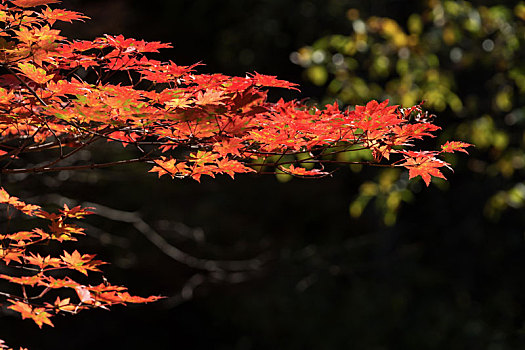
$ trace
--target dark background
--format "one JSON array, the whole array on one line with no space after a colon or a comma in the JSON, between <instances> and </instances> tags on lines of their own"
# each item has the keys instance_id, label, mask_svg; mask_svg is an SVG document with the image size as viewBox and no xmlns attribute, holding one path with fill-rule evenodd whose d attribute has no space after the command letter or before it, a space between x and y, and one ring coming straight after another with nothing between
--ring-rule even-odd
<instances>
[{"instance_id":1,"label":"dark background","mask_svg":"<svg viewBox=\"0 0 525 350\"><path fill-rule=\"evenodd\" d=\"M10 192L29 201L47 203L53 194L136 213L178 248L204 259L258 259L262 266L237 274L213 273L177 262L165 255L130 224L98 217L90 218L87 236L78 251L96 253L111 264L105 269L110 282L127 285L133 293L142 295L161 294L169 299L154 304L80 313L73 317L56 317L55 326L41 331L33 324L8 315L0 318L3 339L14 346L18 344L34 349L207 349L518 349L525 346L524 212L521 207L506 209L496 221L485 214L486 202L499 190L507 189L517 181L473 171L467 166L467 156L461 156L446 188L413 186L414 199L400 208L395 226L384 226L381 214L370 205L358 219L350 217L349 206L363 182L378 175L378 169L363 169L360 173L343 168L329 178L314 180L295 179L284 184L272 176L239 176L234 182L228 178L204 179L201 184L187 180L158 179L143 166L123 167L94 172L50 174L11 179ZM206 63L199 71L239 75L255 71L302 84L302 94L274 91L275 96L322 99L326 88L305 81L303 68L290 62L289 54L327 34L349 34L352 26L345 13L351 7L359 7L363 16L388 16L402 22L422 8L420 1L378 1L366 2L326 0L209 1L63 1L64 7L85 13L93 19L86 23L61 26L68 37L89 38L106 33L174 43L174 49L164 50L160 57L182 64ZM92 152L94 157L119 157L104 146ZM489 162L491 158L481 151L473 150L473 157ZM189 295L188 282L202 279ZM464 89L474 88L465 81ZM185 237L186 230L195 237Z\"/></svg>"}]
</instances>

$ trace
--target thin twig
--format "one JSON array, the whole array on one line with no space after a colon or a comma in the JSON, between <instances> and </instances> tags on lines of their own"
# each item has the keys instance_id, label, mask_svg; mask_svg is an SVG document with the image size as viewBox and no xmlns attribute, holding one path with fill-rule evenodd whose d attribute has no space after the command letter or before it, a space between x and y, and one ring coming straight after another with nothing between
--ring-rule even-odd
<instances>
[{"instance_id":1,"label":"thin twig","mask_svg":"<svg viewBox=\"0 0 525 350\"><path fill-rule=\"evenodd\" d=\"M5 174L30 173L37 173L52 172L66 170L75 170L90 169L103 168L112 166L142 162L153 160L153 158L147 157L139 157L141 158L136 158L124 160L110 162L104 163L97 163L85 165L66 166L56 167L46 167L46 166L30 168L10 169L1 169L0 173Z\"/></svg>"}]
</instances>

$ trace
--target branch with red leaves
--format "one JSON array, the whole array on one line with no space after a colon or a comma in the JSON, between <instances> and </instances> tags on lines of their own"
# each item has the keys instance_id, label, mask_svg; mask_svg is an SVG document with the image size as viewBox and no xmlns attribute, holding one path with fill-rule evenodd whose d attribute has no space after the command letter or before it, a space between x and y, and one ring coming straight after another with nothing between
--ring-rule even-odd
<instances>
[{"instance_id":1,"label":"branch with red leaves","mask_svg":"<svg viewBox=\"0 0 525 350\"><path fill-rule=\"evenodd\" d=\"M196 74L197 65L184 66L152 59L147 56L171 45L108 35L91 40L73 40L65 38L52 26L58 21L85 20L81 13L42 6L58 2L54 0L3 0L0 5L0 35L5 43L0 50L0 173L37 173L62 170L89 169L138 162L151 163L151 172L176 178L190 177L200 182L201 177L256 172L263 173L279 171L300 177L319 177L329 175L328 165L347 162L334 160L333 156L365 149L373 155L373 161L359 162L377 166L403 167L408 169L410 178L421 176L428 186L433 176L444 178L441 169L450 165L438 158L444 152L464 151L468 144L456 141L448 142L438 151L413 151L414 142L433 135L439 128L425 117L420 105L405 109L374 101L351 109L341 109L336 103L319 108L294 101L268 101L266 88L298 89L295 84L267 75L256 73L239 78L218 74ZM0 202L29 216L48 221L47 227L1 235L0 260L3 264L0 278L20 286L21 295L1 294L8 299L9 308L20 313L23 318L31 318L40 326L51 323L50 316L61 312L76 313L82 309L134 302L153 302L157 297L142 298L130 296L123 287L103 283L96 285L82 284L69 277L70 272L85 274L96 272L102 263L87 254L65 252L58 257L34 255L29 249L46 241L71 240L83 231L67 221L89 214L87 209L65 207L57 213L47 213L39 207L26 204L1 189ZM83 162L64 165L74 154L99 142L112 142L132 147L139 156L107 163ZM58 289L74 290L73 296L51 302L40 302ZM36 152L45 155L47 160L38 166L30 166L29 157ZM57 271L65 273L56 279Z\"/></svg>"},{"instance_id":2,"label":"branch with red leaves","mask_svg":"<svg viewBox=\"0 0 525 350\"><path fill-rule=\"evenodd\" d=\"M296 89L296 85L273 77L257 73L243 77L232 77L221 74L201 75L194 73L197 65L185 66L149 59L147 54L172 46L158 42L150 42L109 35L93 40L67 40L52 26L55 21L69 21L86 18L75 12L49 8L28 10L29 3L43 5L43 1L4 2L1 6L5 28L2 34L11 44L0 50L5 74L1 76L0 103L0 159L5 162L0 168L1 173L60 171L67 168L59 165L78 150L103 140L131 145L143 155L136 159L153 164L151 171L175 177L191 177L199 182L203 175L211 176L261 171L270 164L265 159L277 154L280 161L273 161L273 168L298 176L325 176L324 161L328 155L365 148L374 154L372 165L404 166L410 170L410 176L421 175L425 180L440 173L438 169L448 165L436 158L437 152L399 152L412 146L414 141L430 135L439 128L430 122L411 117L423 114L420 106L404 109L373 101L364 106L356 106L354 110L342 110L335 104L323 108L309 107L297 101L270 103L264 88L272 87ZM56 157L41 167L24 167L26 154L44 147L57 150ZM70 164L67 169L98 168L106 164ZM304 160L318 166L314 169L303 169ZM389 163L391 154L397 154L399 159ZM295 156L295 162L284 156Z\"/></svg>"},{"instance_id":3,"label":"branch with red leaves","mask_svg":"<svg viewBox=\"0 0 525 350\"><path fill-rule=\"evenodd\" d=\"M23 318L31 318L40 328L44 324L53 325L50 319L53 315L64 312L74 314L88 308L107 308L114 304L139 303L156 301L160 298L153 296L146 298L131 296L124 287L111 285L103 278L103 283L94 286L78 282L71 277L75 271L85 276L92 272L100 272L99 267L106 263L95 259L94 255L82 254L75 250L71 253L64 251L62 255L54 257L49 255L45 256L31 252L32 247L39 246L53 242L75 241L77 235L84 235L83 229L69 222L72 219L81 219L92 213L89 208L78 207L68 208L66 204L58 213L48 213L39 206L25 203L16 197L10 196L4 189L0 187L0 203L6 205L8 210L14 210L30 217L41 219L48 222L47 226L34 228L30 231L20 231L9 234L0 234L0 259L5 265L2 269L4 273L0 273L0 279L19 285L21 291L19 295L7 293L1 293L8 301L10 309L20 313ZM70 290L72 295L62 299L57 295L60 290ZM51 302L43 302L44 298L49 300L50 297L57 297ZM10 212L11 217L16 213Z\"/></svg>"}]
</instances>

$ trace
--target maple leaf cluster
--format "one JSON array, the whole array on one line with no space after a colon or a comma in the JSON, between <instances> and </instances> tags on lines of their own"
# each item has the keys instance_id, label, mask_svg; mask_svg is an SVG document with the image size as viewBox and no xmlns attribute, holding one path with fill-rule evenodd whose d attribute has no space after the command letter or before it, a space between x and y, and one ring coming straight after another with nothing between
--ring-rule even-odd
<instances>
[{"instance_id":1,"label":"maple leaf cluster","mask_svg":"<svg viewBox=\"0 0 525 350\"><path fill-rule=\"evenodd\" d=\"M414 122L408 115L422 112L419 105L406 110L373 101L364 106L342 110L335 104L322 108L310 107L297 101L269 103L265 87L296 89L296 85L267 75L256 73L241 77L232 77L221 74L195 74L196 65L181 66L148 58L146 54L172 46L158 42L150 42L109 35L91 40L66 40L52 25L57 21L79 20L85 17L77 12L39 7L30 9L29 5L43 5L50 1L12 1L4 1L0 7L0 17L5 29L0 33L8 43L0 48L1 62L5 72L0 78L0 160L7 160L7 164L0 169L2 173L58 171L66 168L59 165L80 150L102 140L131 145L141 156L117 162L148 162L159 176L190 177L198 181L205 175L228 174L233 178L236 173L261 172L265 169L279 169L296 176L322 176L329 173L324 170L323 161L327 156L360 148L371 150L377 163L395 153L400 157L388 165L407 167L410 171L410 178L420 174L428 184L430 176L442 177L438 169L448 165L436 157L440 152L399 152L412 145L413 141L431 135L438 127L427 121ZM52 149L58 150L57 157L38 167L24 167L23 157L26 153ZM69 168L75 169L109 166L116 163L77 165ZM468 144L455 144L446 151L460 150ZM317 168L306 170L301 166L309 163ZM13 141L24 139L22 148Z\"/></svg>"},{"instance_id":2,"label":"maple leaf cluster","mask_svg":"<svg viewBox=\"0 0 525 350\"><path fill-rule=\"evenodd\" d=\"M324 165L335 162L330 157L342 153L368 149L374 159L366 164L408 168L410 178L421 176L428 186L432 177L444 177L440 169L449 165L437 157L444 152L464 151L468 144L456 141L445 143L440 151L411 151L415 141L432 136L439 128L430 121L410 116L423 113L420 105L405 109L382 102L371 101L364 106L342 109L336 103L319 108L296 101L268 101L266 88L298 89L296 85L273 76L256 73L235 77L219 74L196 74L198 64L187 66L152 59L148 55L171 45L109 35L90 40L73 40L65 38L52 26L58 21L69 22L88 18L77 12L48 7L54 0L2 0L0 4L0 109L0 174L28 173L97 168L139 162L151 164L150 172L177 178L188 177L200 181L201 177L225 174L283 172L300 177L319 177L331 174ZM132 297L122 288L103 283L95 286L77 283L68 277L55 278L48 272L73 270L85 275L98 271L101 262L76 251L56 257L35 255L28 249L45 241L53 240L60 243L82 233L81 228L65 222L89 214L86 209L65 207L58 213L47 213L39 207L26 204L1 189L0 202L17 211L50 222L47 228L1 235L0 259L7 267L19 266L20 275L1 274L1 278L22 287L22 296L7 295L11 308L40 325L51 324L50 316L59 312L75 313L85 308L104 307L117 303L154 301L158 297L142 298ZM71 160L76 153L100 141L119 143L134 150L138 156L105 163ZM57 298L53 303L34 303L49 292L60 288L73 289L78 300ZM26 158L35 152L55 153L43 164L30 167ZM43 289L38 295L28 295L27 288Z\"/></svg>"},{"instance_id":3,"label":"maple leaf cluster","mask_svg":"<svg viewBox=\"0 0 525 350\"><path fill-rule=\"evenodd\" d=\"M139 303L156 301L160 297L152 296L145 298L130 295L124 287L109 284L105 278L99 285L90 285L75 281L71 276L73 270L87 277L89 272L100 272L99 266L106 263L95 259L94 255L63 251L62 255L54 256L43 256L39 253L33 253L30 249L54 242L75 241L75 236L84 234L82 228L69 222L72 219L80 219L92 213L89 208L74 207L70 208L66 205L56 213L45 212L40 206L27 204L15 197L9 195L4 189L0 187L0 204L7 206L6 210L13 210L48 223L44 228L38 227L28 231L20 231L8 234L0 234L0 259L5 265L2 270L9 273L0 273L0 278L20 287L20 296L10 293L0 292L2 296L7 298L8 308L17 312L24 318L32 319L40 328L43 324L52 325L51 317L60 313L75 314L88 308L107 308L114 304ZM70 290L71 297L63 298L56 296L57 291ZM14 213L9 211L8 215L12 217ZM53 300L49 299L52 295L57 297Z\"/></svg>"}]
</instances>

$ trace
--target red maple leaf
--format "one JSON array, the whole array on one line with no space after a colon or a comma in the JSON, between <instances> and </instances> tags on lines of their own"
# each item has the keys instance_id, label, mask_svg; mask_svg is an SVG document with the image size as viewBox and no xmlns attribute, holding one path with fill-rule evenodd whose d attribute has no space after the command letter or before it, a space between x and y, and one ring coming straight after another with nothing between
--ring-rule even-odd
<instances>
[{"instance_id":1,"label":"red maple leaf","mask_svg":"<svg viewBox=\"0 0 525 350\"><path fill-rule=\"evenodd\" d=\"M251 78L255 85L270 87L277 87L289 89L300 90L297 88L298 84L293 83L283 80L277 79L276 76L265 75L255 72L255 74L251 76Z\"/></svg>"},{"instance_id":2,"label":"red maple leaf","mask_svg":"<svg viewBox=\"0 0 525 350\"><path fill-rule=\"evenodd\" d=\"M447 166L448 164L434 157L420 156L422 157L407 158L405 163L401 164L403 166L409 169L409 179L416 178L414 177L421 176L426 184L428 187L431 181L431 176L440 177L438 178L446 179L439 169L440 167Z\"/></svg>"}]
</instances>

